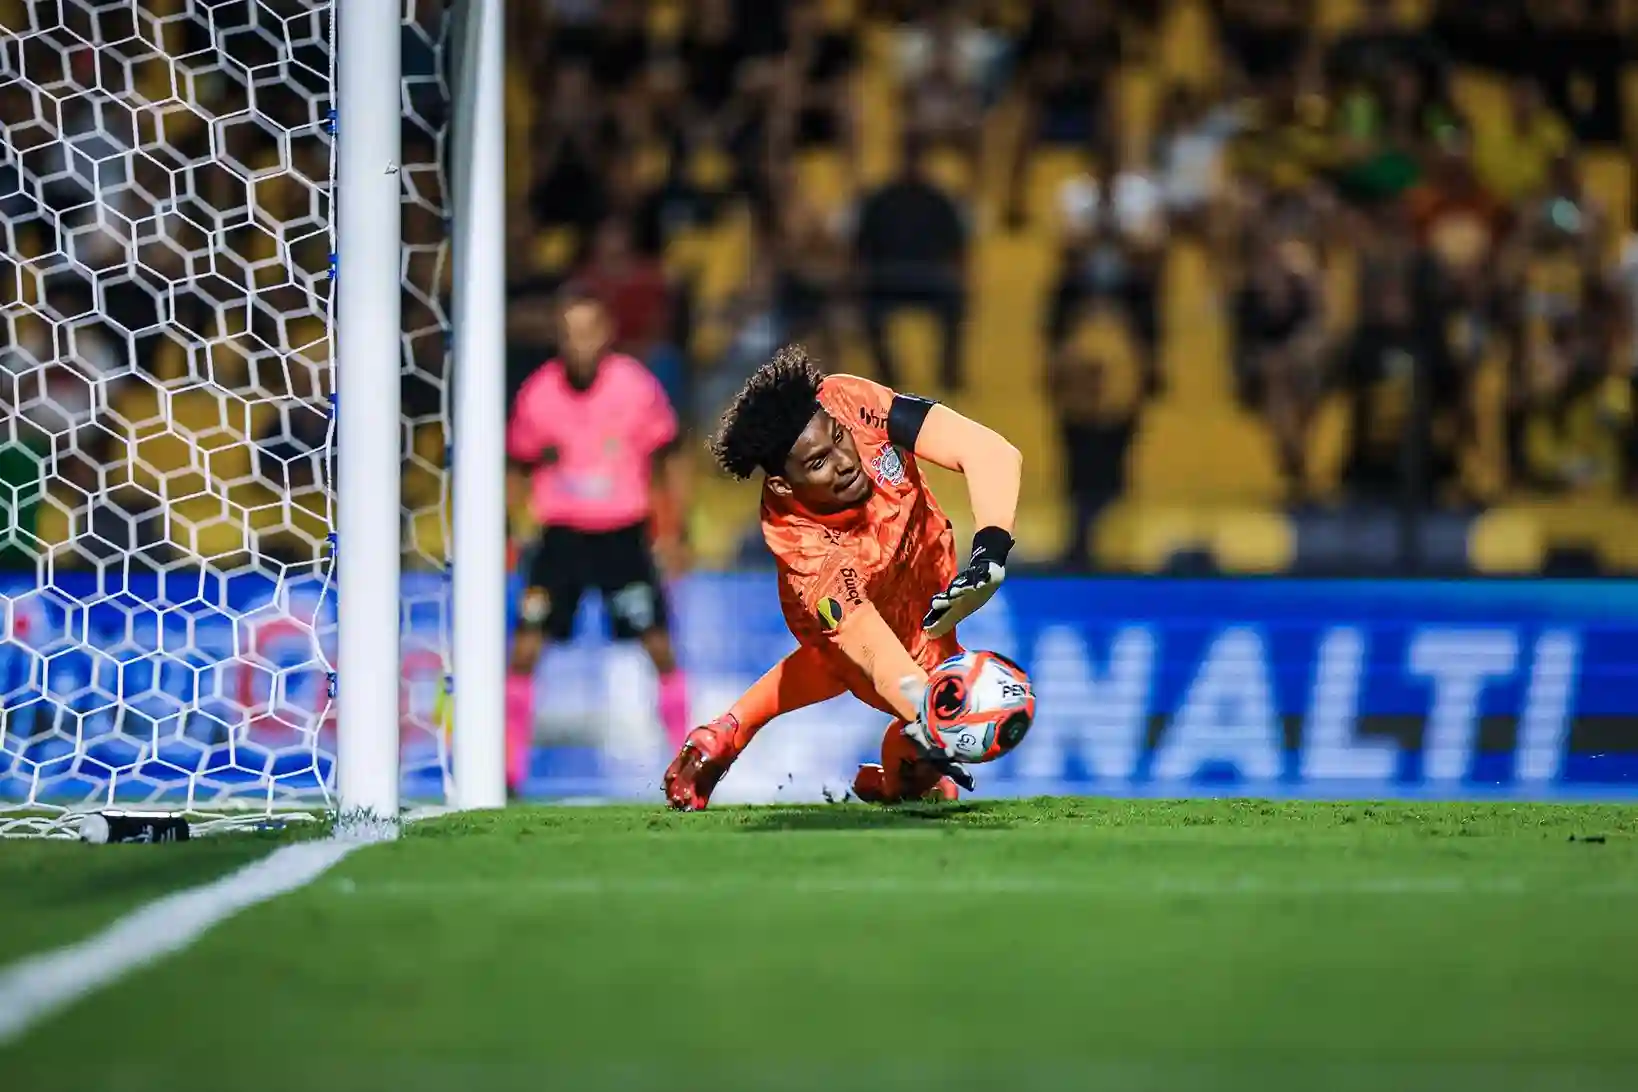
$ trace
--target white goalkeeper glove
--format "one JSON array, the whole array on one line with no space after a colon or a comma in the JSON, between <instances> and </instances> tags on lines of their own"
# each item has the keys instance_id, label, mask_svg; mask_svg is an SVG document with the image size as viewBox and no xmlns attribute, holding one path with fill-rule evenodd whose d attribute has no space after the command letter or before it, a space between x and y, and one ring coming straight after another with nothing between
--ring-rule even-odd
<instances>
[{"instance_id":1,"label":"white goalkeeper glove","mask_svg":"<svg viewBox=\"0 0 1638 1092\"><path fill-rule=\"evenodd\" d=\"M905 725L904 733L916 748L922 760L928 762L966 791L973 792L977 784L971 774L962 766L941 746L934 741L925 724L924 717L926 683L913 676L907 676L900 681L900 691L916 712L916 717Z\"/></svg>"},{"instance_id":2,"label":"white goalkeeper glove","mask_svg":"<svg viewBox=\"0 0 1638 1092\"><path fill-rule=\"evenodd\" d=\"M1005 577L1005 562L1014 540L1008 532L994 526L981 529L974 534L972 554L968 566L958 574L946 589L934 595L922 624L924 630L932 636L941 637L951 632L957 624L987 603L999 588Z\"/></svg>"}]
</instances>

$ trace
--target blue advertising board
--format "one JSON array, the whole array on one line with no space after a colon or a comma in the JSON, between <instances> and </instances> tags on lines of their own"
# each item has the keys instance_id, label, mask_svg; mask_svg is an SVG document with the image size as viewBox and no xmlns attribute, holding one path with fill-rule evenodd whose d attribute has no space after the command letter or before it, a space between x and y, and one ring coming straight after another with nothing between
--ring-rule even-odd
<instances>
[{"instance_id":1,"label":"blue advertising board","mask_svg":"<svg viewBox=\"0 0 1638 1092\"><path fill-rule=\"evenodd\" d=\"M1247 794L1350 797L1638 798L1638 583L1606 581L1403 581L1015 579L961 631L964 644L1005 652L1028 668L1037 690L1039 719L1018 752L978 771L981 794ZM112 767L136 753L167 769L215 761L225 776L276 772L290 788L328 774L331 601L315 584L275 587L265 580L160 585L134 577L116 589L82 574L43 589L27 579L0 577L7 626L0 648L0 797L18 796L20 779L47 773L83 791L90 756ZM652 673L637 648L606 643L600 605L587 601L576 641L551 651L539 671L537 745L528 792L541 797L657 798L658 774L672 746L656 723ZM793 645L778 610L770 573L696 574L674 586L674 629L697 720L717 714ZM882 716L845 697L782 718L759 736L718 792L724 801L815 800L845 787L857 762L871 760L884 725ZM404 711L407 793L437 795L441 745L428 721L443 667L437 654L440 580L420 575L405 578L409 614ZM234 762L209 757L232 745Z\"/></svg>"}]
</instances>

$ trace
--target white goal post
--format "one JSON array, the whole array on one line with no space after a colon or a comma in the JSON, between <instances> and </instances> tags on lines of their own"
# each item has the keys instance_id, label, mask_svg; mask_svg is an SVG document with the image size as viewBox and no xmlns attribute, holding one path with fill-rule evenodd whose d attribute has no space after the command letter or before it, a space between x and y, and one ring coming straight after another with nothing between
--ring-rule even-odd
<instances>
[{"instance_id":1,"label":"white goal post","mask_svg":"<svg viewBox=\"0 0 1638 1092\"><path fill-rule=\"evenodd\" d=\"M0 0L0 322L0 401L7 411L0 446L0 835L73 835L82 812L127 806L185 811L202 830L325 811L394 821L410 805L496 806L504 803L504 197L502 0ZM460 679L450 738L437 712Z\"/></svg>"}]
</instances>

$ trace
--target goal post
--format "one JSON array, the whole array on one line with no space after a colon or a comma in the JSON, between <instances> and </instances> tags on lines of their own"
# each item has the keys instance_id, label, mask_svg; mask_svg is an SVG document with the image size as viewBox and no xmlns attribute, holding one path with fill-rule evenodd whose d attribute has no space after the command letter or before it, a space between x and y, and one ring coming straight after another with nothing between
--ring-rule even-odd
<instances>
[{"instance_id":1,"label":"goal post","mask_svg":"<svg viewBox=\"0 0 1638 1092\"><path fill-rule=\"evenodd\" d=\"M496 807L505 803L504 689L506 668L505 481L505 155L504 48L505 0L457 0L455 30L455 110L452 154L454 265L454 442L451 469L454 514L453 653L460 694L454 701L454 804L464 808Z\"/></svg>"},{"instance_id":2,"label":"goal post","mask_svg":"<svg viewBox=\"0 0 1638 1092\"><path fill-rule=\"evenodd\" d=\"M504 472L502 116L499 0L126 0L0 0L0 496L0 835L72 835L82 812L118 806L187 811L204 828L323 810L394 818L413 804L488 806L504 802ZM439 720L439 697L456 671L467 676L452 742ZM472 47L458 67L450 35Z\"/></svg>"},{"instance_id":3,"label":"goal post","mask_svg":"<svg viewBox=\"0 0 1638 1092\"><path fill-rule=\"evenodd\" d=\"M337 674L337 792L343 816L396 818L399 810L400 573L401 419L400 381L402 193L400 0L343 0L331 14L337 23L335 149L337 250L332 262L335 323L336 509L335 564L339 666Z\"/></svg>"}]
</instances>

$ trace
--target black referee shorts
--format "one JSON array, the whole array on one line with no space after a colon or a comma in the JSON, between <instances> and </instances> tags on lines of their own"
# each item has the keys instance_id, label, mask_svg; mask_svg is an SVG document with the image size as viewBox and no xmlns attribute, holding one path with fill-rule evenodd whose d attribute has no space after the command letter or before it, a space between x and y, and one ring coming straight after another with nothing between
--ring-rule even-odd
<instances>
[{"instance_id":1,"label":"black referee shorts","mask_svg":"<svg viewBox=\"0 0 1638 1092\"><path fill-rule=\"evenodd\" d=\"M549 526L519 566L527 579L519 626L542 632L552 641L565 641L573 636L575 619L582 597L588 588L595 588L602 596L614 640L630 640L668 624L668 605L648 543L646 525L639 524L613 531L594 533Z\"/></svg>"}]
</instances>

